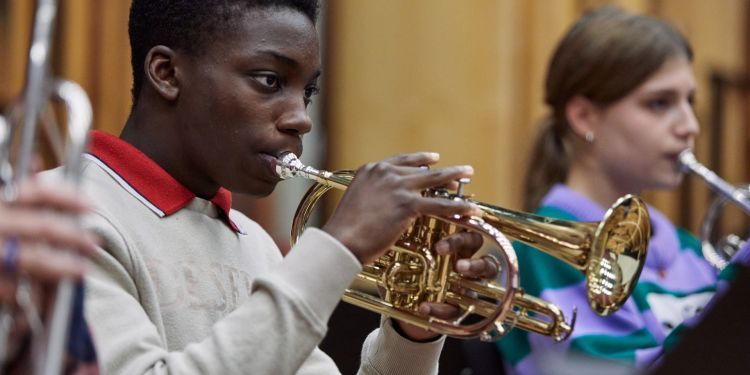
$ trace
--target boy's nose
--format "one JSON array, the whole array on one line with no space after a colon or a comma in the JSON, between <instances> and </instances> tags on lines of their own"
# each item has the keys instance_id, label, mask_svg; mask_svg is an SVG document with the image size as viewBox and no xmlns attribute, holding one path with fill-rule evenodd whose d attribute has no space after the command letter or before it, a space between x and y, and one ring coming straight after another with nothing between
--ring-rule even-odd
<instances>
[{"instance_id":1,"label":"boy's nose","mask_svg":"<svg viewBox=\"0 0 750 375\"><path fill-rule=\"evenodd\" d=\"M295 108L283 114L277 123L279 130L286 133L292 133L298 135L302 135L308 133L312 128L312 121L304 105L300 106L295 106Z\"/></svg>"}]
</instances>

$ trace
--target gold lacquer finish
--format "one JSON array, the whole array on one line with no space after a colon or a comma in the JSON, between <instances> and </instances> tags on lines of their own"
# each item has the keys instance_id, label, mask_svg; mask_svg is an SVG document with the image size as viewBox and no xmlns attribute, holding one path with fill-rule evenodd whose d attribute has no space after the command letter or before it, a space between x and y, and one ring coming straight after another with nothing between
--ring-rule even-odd
<instances>
[{"instance_id":1,"label":"gold lacquer finish","mask_svg":"<svg viewBox=\"0 0 750 375\"><path fill-rule=\"evenodd\" d=\"M497 228L509 237L532 246L549 254L576 268L585 274L587 279L587 296L591 309L597 314L605 316L617 311L632 293L645 261L650 233L650 221L646 206L640 198L630 195L626 195L617 200L606 213L602 221L588 223L554 219L526 213L521 213L482 203L476 202L485 213L482 218L489 224Z\"/></svg>"},{"instance_id":2,"label":"gold lacquer finish","mask_svg":"<svg viewBox=\"0 0 750 375\"><path fill-rule=\"evenodd\" d=\"M575 321L575 313L569 324L558 307L538 298L525 295L518 285L518 267L515 252L505 235L539 248L583 271L587 276L590 306L599 314L605 315L615 311L627 299L643 266L650 229L647 210L638 198L630 196L620 199L600 223L576 223L510 211L474 201L483 211L482 217L441 218L426 216L418 218L389 251L370 265L365 265L342 299L357 306L439 333L460 338L479 337L484 340L496 340L515 327L551 337L561 342L571 334ZM353 171L326 172L303 165L292 153L279 155L276 171L282 178L303 177L317 182L306 193L297 209L292 226L292 243L299 238L318 200L331 188L345 190L354 177ZM474 257L489 257L496 262L500 271L494 281L468 279L453 271L453 257L440 255L432 249L436 242L458 230L476 231L494 244L493 249L482 248ZM461 308L463 315L453 322L422 315L418 312L419 304L424 301L449 303ZM425 196L441 199L469 199L462 194L464 180L455 194L442 189L431 189L424 192Z\"/></svg>"}]
</instances>

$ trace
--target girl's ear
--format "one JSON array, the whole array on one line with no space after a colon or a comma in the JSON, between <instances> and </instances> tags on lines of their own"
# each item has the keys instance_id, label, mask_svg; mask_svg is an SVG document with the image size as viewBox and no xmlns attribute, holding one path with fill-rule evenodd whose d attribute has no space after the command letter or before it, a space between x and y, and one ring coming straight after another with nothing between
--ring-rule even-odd
<instances>
[{"instance_id":1,"label":"girl's ear","mask_svg":"<svg viewBox=\"0 0 750 375\"><path fill-rule=\"evenodd\" d=\"M597 126L600 114L599 107L585 97L578 95L569 100L565 107L566 118L572 130L575 134L588 142L592 142L597 130Z\"/></svg>"}]
</instances>

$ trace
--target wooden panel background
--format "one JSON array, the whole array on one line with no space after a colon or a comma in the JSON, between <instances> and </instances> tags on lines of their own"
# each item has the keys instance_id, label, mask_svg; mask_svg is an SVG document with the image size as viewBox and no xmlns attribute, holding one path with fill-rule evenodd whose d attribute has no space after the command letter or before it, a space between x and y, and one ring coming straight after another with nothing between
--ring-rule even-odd
<instances>
[{"instance_id":1,"label":"wooden panel background","mask_svg":"<svg viewBox=\"0 0 750 375\"><path fill-rule=\"evenodd\" d=\"M477 172L470 189L480 200L513 208L520 207L521 183L528 148L538 120L546 113L542 101L542 83L548 57L561 34L587 7L613 2L628 9L661 17L675 23L692 42L696 52L695 69L699 84L696 110L704 130L698 142L697 156L702 159L711 152L706 136L709 126L709 76L714 70L741 77L747 70L747 0L631 0L611 1L589 0L389 0L367 1L329 0L326 4L326 44L324 110L322 125L328 132L326 168L350 168L372 160L407 151L430 150L442 153L442 164L472 164ZM56 74L79 82L90 95L95 110L95 127L118 134L130 108L130 71L127 32L128 0L61 0L53 67ZM0 103L5 107L22 89L34 1L22 0L1 0L0 7ZM748 181L747 98L737 93L729 93L724 106L727 127L721 149L725 167L719 173L732 182ZM703 186L697 183L687 199L695 208L688 217L681 208L680 192L648 194L647 198L673 218L696 230L708 196ZM279 214L274 202L298 198L273 196L263 202L240 200L240 206L275 233L285 233L273 216ZM276 236L284 244L283 234Z\"/></svg>"},{"instance_id":2,"label":"wooden panel background","mask_svg":"<svg viewBox=\"0 0 750 375\"><path fill-rule=\"evenodd\" d=\"M692 42L696 54L694 66L698 81L696 113L704 128L695 151L701 160L710 153L706 137L712 125L709 121L710 74L715 71L738 75L745 74L747 67L747 2L742 0L635 0L609 1L587 0L477 0L469 2L448 0L372 1L331 0L327 73L329 102L330 164L335 167L352 166L400 152L420 150L433 150L441 153L443 164L471 164L477 169L471 188L478 199L512 208L520 207L523 171L537 122L545 113L542 84L547 62L556 42L571 23L588 7L613 3L627 9L668 19L683 31ZM732 183L748 180L746 98L731 92L724 106L727 130L721 148L725 168L718 172ZM647 199L676 221L696 230L705 209L708 192L704 186L691 178L694 188L688 199L694 208L690 216L685 216L679 192L646 193Z\"/></svg>"}]
</instances>

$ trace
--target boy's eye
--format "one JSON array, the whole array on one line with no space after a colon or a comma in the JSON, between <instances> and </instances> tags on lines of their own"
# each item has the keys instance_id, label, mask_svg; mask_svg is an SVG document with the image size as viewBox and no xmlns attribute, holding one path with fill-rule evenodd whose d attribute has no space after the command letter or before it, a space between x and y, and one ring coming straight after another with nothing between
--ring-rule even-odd
<instances>
[{"instance_id":1,"label":"boy's eye","mask_svg":"<svg viewBox=\"0 0 750 375\"><path fill-rule=\"evenodd\" d=\"M320 88L316 86L310 86L306 88L304 94L305 99L309 100L310 99L314 96L318 94L320 92Z\"/></svg>"},{"instance_id":2,"label":"boy's eye","mask_svg":"<svg viewBox=\"0 0 750 375\"><path fill-rule=\"evenodd\" d=\"M309 86L305 88L304 94L304 100L306 108L309 104L313 103L312 102L312 97L318 94L320 90L318 86L312 85L314 86Z\"/></svg>"},{"instance_id":3,"label":"boy's eye","mask_svg":"<svg viewBox=\"0 0 750 375\"><path fill-rule=\"evenodd\" d=\"M257 74L252 76L252 78L264 86L271 88L279 88L279 79L276 75L270 74Z\"/></svg>"}]
</instances>

